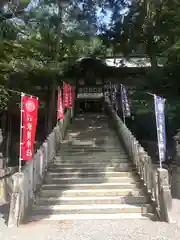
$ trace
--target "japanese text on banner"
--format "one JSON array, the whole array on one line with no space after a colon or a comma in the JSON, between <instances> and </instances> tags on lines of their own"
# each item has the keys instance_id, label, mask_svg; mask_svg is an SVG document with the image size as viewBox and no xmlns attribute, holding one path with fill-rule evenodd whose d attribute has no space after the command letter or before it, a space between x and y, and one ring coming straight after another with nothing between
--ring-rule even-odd
<instances>
[{"instance_id":1,"label":"japanese text on banner","mask_svg":"<svg viewBox=\"0 0 180 240\"><path fill-rule=\"evenodd\" d=\"M60 88L58 88L58 102L57 117L58 120L63 120L64 118L64 112L62 100L62 92Z\"/></svg>"},{"instance_id":2,"label":"japanese text on banner","mask_svg":"<svg viewBox=\"0 0 180 240\"><path fill-rule=\"evenodd\" d=\"M124 116L126 117L130 117L131 116L130 109L127 96L126 89L122 84L121 87L121 93L122 103L122 107L124 112Z\"/></svg>"},{"instance_id":3,"label":"japanese text on banner","mask_svg":"<svg viewBox=\"0 0 180 240\"><path fill-rule=\"evenodd\" d=\"M37 122L38 104L38 100L37 98L24 95L23 97L22 95L22 107L21 105L22 113L22 137L21 141L22 145L21 152L21 160L32 160L33 152L34 148L34 144L36 131Z\"/></svg>"},{"instance_id":4,"label":"japanese text on banner","mask_svg":"<svg viewBox=\"0 0 180 240\"><path fill-rule=\"evenodd\" d=\"M165 99L155 95L154 96L155 111L156 119L157 134L158 142L159 158L160 162L161 162L165 161L166 155L166 138L165 121L164 109L165 107Z\"/></svg>"},{"instance_id":5,"label":"japanese text on banner","mask_svg":"<svg viewBox=\"0 0 180 240\"><path fill-rule=\"evenodd\" d=\"M71 108L72 106L72 88L69 84L68 86L68 107Z\"/></svg>"},{"instance_id":6,"label":"japanese text on banner","mask_svg":"<svg viewBox=\"0 0 180 240\"><path fill-rule=\"evenodd\" d=\"M69 103L69 99L67 98L69 97L68 94L69 96L68 92L68 88L69 88L67 83L64 82L63 87L63 96L64 102L63 100L64 104L64 108L68 108Z\"/></svg>"}]
</instances>

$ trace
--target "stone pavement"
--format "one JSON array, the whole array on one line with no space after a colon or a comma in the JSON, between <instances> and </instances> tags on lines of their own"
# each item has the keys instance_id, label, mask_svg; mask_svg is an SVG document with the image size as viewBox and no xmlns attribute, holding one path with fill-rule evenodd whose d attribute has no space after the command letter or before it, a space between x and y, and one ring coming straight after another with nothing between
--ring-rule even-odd
<instances>
[{"instance_id":1,"label":"stone pavement","mask_svg":"<svg viewBox=\"0 0 180 240\"><path fill-rule=\"evenodd\" d=\"M18 228L7 228L1 220L0 225L0 240L33 240L86 240L139 240L180 240L180 225L173 223L170 224L161 222L154 222L150 220L130 219L122 219L120 220L97 220L75 221L53 222L35 222L27 225L23 225Z\"/></svg>"}]
</instances>

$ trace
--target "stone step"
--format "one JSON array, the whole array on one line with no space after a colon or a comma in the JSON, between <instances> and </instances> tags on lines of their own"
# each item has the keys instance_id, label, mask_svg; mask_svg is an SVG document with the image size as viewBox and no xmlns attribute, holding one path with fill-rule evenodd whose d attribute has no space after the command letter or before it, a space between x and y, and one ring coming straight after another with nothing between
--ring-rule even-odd
<instances>
[{"instance_id":1,"label":"stone step","mask_svg":"<svg viewBox=\"0 0 180 240\"><path fill-rule=\"evenodd\" d=\"M77 160L77 157L67 158L63 158L63 157L59 159L56 158L54 161L54 164L64 164L70 165L68 164L82 165L82 166L86 164L87 165L97 165L101 164L103 166L108 165L112 165L110 166L126 163L131 164L131 162L126 158L127 159L123 159L115 158L117 159L109 158L100 158L102 159L92 157L91 159L87 157L88 158L83 159L79 157Z\"/></svg>"},{"instance_id":2,"label":"stone step","mask_svg":"<svg viewBox=\"0 0 180 240\"><path fill-rule=\"evenodd\" d=\"M87 177L108 177L133 177L135 174L135 172L113 172L115 171L109 172L104 172L96 171L92 172L78 171L78 170L74 172L53 172L51 171L47 172L47 176L49 176L61 178L67 178L76 177L76 176L80 178Z\"/></svg>"},{"instance_id":3,"label":"stone step","mask_svg":"<svg viewBox=\"0 0 180 240\"><path fill-rule=\"evenodd\" d=\"M124 219L140 219L147 220L150 214L132 213L123 213L109 214L105 214L99 213L101 214L64 214L56 215L58 214L44 215L40 215L34 214L34 215L30 217L28 222L41 221L63 221L84 220L103 220Z\"/></svg>"},{"instance_id":4,"label":"stone step","mask_svg":"<svg viewBox=\"0 0 180 240\"><path fill-rule=\"evenodd\" d=\"M100 166L102 165L96 166L92 166L86 167L88 166L83 167L75 165L72 167L64 167L62 164L61 166L57 165L52 165L48 168L48 172L62 173L69 172L84 172L82 173L91 172L114 172L136 172L136 169L131 167L130 166L127 162L126 164L122 164L119 166L113 166L115 167L107 166Z\"/></svg>"},{"instance_id":5,"label":"stone step","mask_svg":"<svg viewBox=\"0 0 180 240\"><path fill-rule=\"evenodd\" d=\"M62 151L77 151L77 150L81 151L83 149L88 149L86 150L90 149L94 150L94 149L98 151L98 150L100 151L104 150L106 152L121 152L119 153L123 156L127 156L127 155L124 149L121 145L115 146L112 144L112 147L108 142L108 145L107 146L103 146L103 144L101 148L101 146L92 146L84 143L84 145L76 145L72 143L70 145L70 143L68 144L62 144L62 149L57 153L61 155Z\"/></svg>"},{"instance_id":6,"label":"stone step","mask_svg":"<svg viewBox=\"0 0 180 240\"><path fill-rule=\"evenodd\" d=\"M86 197L38 197L40 198L36 199L36 203L40 205L49 205L60 204L65 205L63 204L69 205L73 205L73 204L77 205L96 204L135 204L133 203L142 204L146 204L148 201L149 200L147 196L104 196L96 196L90 197L84 196Z\"/></svg>"},{"instance_id":7,"label":"stone step","mask_svg":"<svg viewBox=\"0 0 180 240\"><path fill-rule=\"evenodd\" d=\"M57 155L61 155L62 151L80 151L84 149L87 150L91 150L108 152L117 152L123 155L123 156L127 156L127 154L123 146L122 147L119 143L115 145L115 144L113 141L112 143L107 139L102 139L102 142L99 138L96 140L92 140L90 141L81 139L81 140L76 141L75 138L69 137L72 139L67 139L62 143L61 148L57 153L59 154ZM92 138L93 138L93 136L89 137ZM78 145L77 143L78 141Z\"/></svg>"},{"instance_id":8,"label":"stone step","mask_svg":"<svg viewBox=\"0 0 180 240\"><path fill-rule=\"evenodd\" d=\"M128 213L139 213L143 214L152 213L152 209L151 205L147 204L142 205L136 204L131 205L129 204L91 204L89 205L53 205L45 206L37 205L33 205L32 212L38 215L44 215L57 214L55 215L62 214L109 214Z\"/></svg>"},{"instance_id":9,"label":"stone step","mask_svg":"<svg viewBox=\"0 0 180 240\"><path fill-rule=\"evenodd\" d=\"M60 178L56 176L49 175L47 174L44 181L46 183L63 184L67 184L67 183L71 184L76 183L74 184L91 183L102 183L106 182L113 183L120 183L118 182L127 183L134 183L140 180L139 179L138 177L126 177L128 176L120 177L108 177L110 178L103 177L95 177L97 178L92 177L88 177L80 178L76 176L77 177L71 177L73 178L68 177Z\"/></svg>"},{"instance_id":10,"label":"stone step","mask_svg":"<svg viewBox=\"0 0 180 240\"><path fill-rule=\"evenodd\" d=\"M94 149L96 148L88 149L81 148L77 149L74 149L74 150L69 147L68 146L66 151L63 147L61 150L61 153L56 155L58 156L56 157L60 156L59 157L65 156L66 157L75 157L76 155L80 156L79 155L84 153L86 153L88 158L88 154L90 158L91 157L97 158L100 157L96 155L102 154L101 155L101 157L106 157L106 159L111 157L111 160L114 157L118 157L120 159L126 159L128 158L127 154L121 152L121 150L117 151L109 151L104 148L100 149Z\"/></svg>"},{"instance_id":11,"label":"stone step","mask_svg":"<svg viewBox=\"0 0 180 240\"><path fill-rule=\"evenodd\" d=\"M107 133L100 133L101 135L100 137L98 132L97 136L92 136L95 134L93 133L92 132L91 136L87 136L87 133L85 133L84 137L81 133L79 136L75 136L69 135L67 139L65 139L63 145L62 143L63 149L68 149L66 148L71 147L71 149L81 149L81 147L94 148L101 149L101 145L103 148L106 147L105 150L108 151L117 151L122 150L122 153L125 153L125 150L123 146L118 140L119 139L112 140L109 138L114 138L114 136L107 136L109 135L108 131ZM95 144L93 143L98 144L93 147L91 144ZM104 143L103 145L100 143ZM60 154L60 151L59 152Z\"/></svg>"},{"instance_id":12,"label":"stone step","mask_svg":"<svg viewBox=\"0 0 180 240\"><path fill-rule=\"evenodd\" d=\"M73 162L66 163L68 162L64 161L56 161L56 160L50 165L50 169L51 167L56 168L88 168L100 168L113 167L114 169L118 168L120 169L124 167L132 167L132 164L127 161L123 162L96 162L98 161L91 163L93 162L88 161L84 161L78 164Z\"/></svg>"},{"instance_id":13,"label":"stone step","mask_svg":"<svg viewBox=\"0 0 180 240\"><path fill-rule=\"evenodd\" d=\"M43 190L52 190L50 189L57 190L61 190L72 189L77 190L87 189L115 189L132 188L130 189L140 188L142 186L140 182L130 183L124 183L118 182L120 183L111 183L89 184L43 184L42 187Z\"/></svg>"},{"instance_id":14,"label":"stone step","mask_svg":"<svg viewBox=\"0 0 180 240\"><path fill-rule=\"evenodd\" d=\"M90 160L82 161L77 167L77 164L73 163L68 163L60 161L55 161L57 160L53 161L49 167L50 168L56 168L60 169L65 168L74 168L75 165L77 169L78 168L84 169L95 168L106 168L117 169L117 170L122 168L123 167L132 167L133 169L134 165L132 163L127 161L123 162L116 162L118 163L111 162L103 164L98 162L97 161L92 163Z\"/></svg>"},{"instance_id":15,"label":"stone step","mask_svg":"<svg viewBox=\"0 0 180 240\"><path fill-rule=\"evenodd\" d=\"M126 196L124 195L131 196L140 196L144 195L143 190L141 189L134 189L128 188L126 189L89 189L73 190L73 189L62 191L56 189L52 189L48 190L41 189L40 194L41 197L52 197L63 196L63 197L67 196L71 197L76 196L78 197L83 196Z\"/></svg>"},{"instance_id":16,"label":"stone step","mask_svg":"<svg viewBox=\"0 0 180 240\"><path fill-rule=\"evenodd\" d=\"M80 163L79 165L78 165L74 163L53 162L49 167L48 170L55 169L60 170L65 169L70 170L75 168L77 169L81 169L86 171L88 169L106 169L108 171L120 171L124 168L136 169L133 165L128 162L118 163L112 163L102 164L97 162L92 164L93 163L87 162Z\"/></svg>"},{"instance_id":17,"label":"stone step","mask_svg":"<svg viewBox=\"0 0 180 240\"><path fill-rule=\"evenodd\" d=\"M59 162L63 161L65 163L83 163L90 162L91 164L96 163L103 163L101 164L113 163L130 162L131 164L131 161L126 157L123 158L118 155L119 154L112 156L114 155L102 155L101 153L99 157L93 154L90 156L87 155L90 153L82 152L78 152L78 153L67 155L62 155L60 158L56 157L55 161Z\"/></svg>"}]
</instances>

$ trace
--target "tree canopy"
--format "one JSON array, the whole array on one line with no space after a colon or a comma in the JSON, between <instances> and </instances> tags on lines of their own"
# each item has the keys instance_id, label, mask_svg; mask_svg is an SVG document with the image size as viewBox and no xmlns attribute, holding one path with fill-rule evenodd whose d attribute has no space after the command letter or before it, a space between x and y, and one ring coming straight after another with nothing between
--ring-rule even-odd
<instances>
[{"instance_id":1,"label":"tree canopy","mask_svg":"<svg viewBox=\"0 0 180 240\"><path fill-rule=\"evenodd\" d=\"M128 58L129 54L146 54L150 58L152 67L148 73L148 80L144 88L164 95L169 97L173 96L178 98L179 84L177 76L180 56L179 51L180 42L179 37L180 29L179 24L180 18L179 16L180 6L177 0L169 1L155 1L150 0L138 1L114 0L82 0L36 0L13 0L15 1L2 0L0 6L0 84L9 87L25 89L30 89L36 86L50 86L54 78L61 82L63 73L66 68L74 64L77 58L87 56L117 56L121 54ZM162 56L164 68L159 68L158 65L157 56Z\"/></svg>"}]
</instances>

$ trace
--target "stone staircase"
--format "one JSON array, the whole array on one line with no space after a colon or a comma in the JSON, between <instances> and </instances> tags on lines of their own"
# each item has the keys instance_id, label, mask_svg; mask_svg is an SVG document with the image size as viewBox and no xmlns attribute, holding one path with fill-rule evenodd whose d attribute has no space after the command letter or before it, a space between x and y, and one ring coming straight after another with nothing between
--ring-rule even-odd
<instances>
[{"instance_id":1,"label":"stone staircase","mask_svg":"<svg viewBox=\"0 0 180 240\"><path fill-rule=\"evenodd\" d=\"M28 221L43 220L64 220L87 219L106 219L129 218L145 218L152 213L152 209L145 191L137 175L135 170L129 161L128 158L115 133L112 129L106 116L99 115L86 114L77 116L68 132L66 137L56 158L49 168L47 172L45 180L38 197L32 208L31 214Z\"/></svg>"}]
</instances>

